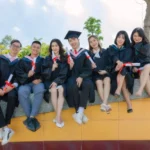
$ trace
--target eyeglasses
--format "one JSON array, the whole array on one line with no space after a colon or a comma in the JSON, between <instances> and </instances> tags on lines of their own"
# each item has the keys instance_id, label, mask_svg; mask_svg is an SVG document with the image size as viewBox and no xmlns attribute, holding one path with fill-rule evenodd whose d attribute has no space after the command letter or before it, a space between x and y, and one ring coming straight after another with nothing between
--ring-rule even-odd
<instances>
[{"instance_id":1,"label":"eyeglasses","mask_svg":"<svg viewBox=\"0 0 150 150\"><path fill-rule=\"evenodd\" d=\"M13 48L18 48L19 49L21 47L13 44L12 45Z\"/></svg>"}]
</instances>

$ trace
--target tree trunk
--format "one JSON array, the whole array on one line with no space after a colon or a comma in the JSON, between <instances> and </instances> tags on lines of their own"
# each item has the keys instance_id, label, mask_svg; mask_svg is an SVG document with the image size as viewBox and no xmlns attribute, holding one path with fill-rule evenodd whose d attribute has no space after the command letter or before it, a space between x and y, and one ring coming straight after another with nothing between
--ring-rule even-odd
<instances>
[{"instance_id":1,"label":"tree trunk","mask_svg":"<svg viewBox=\"0 0 150 150\"><path fill-rule=\"evenodd\" d=\"M150 42L150 0L145 0L146 4L147 2L146 15L144 21L144 30L146 35Z\"/></svg>"}]
</instances>

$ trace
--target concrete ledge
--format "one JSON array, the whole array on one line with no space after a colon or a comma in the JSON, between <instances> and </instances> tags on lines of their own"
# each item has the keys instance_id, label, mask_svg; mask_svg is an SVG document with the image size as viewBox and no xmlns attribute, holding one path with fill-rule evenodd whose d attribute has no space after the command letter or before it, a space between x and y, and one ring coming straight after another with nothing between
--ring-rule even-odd
<instances>
[{"instance_id":1,"label":"concrete ledge","mask_svg":"<svg viewBox=\"0 0 150 150\"><path fill-rule=\"evenodd\" d=\"M50 101L49 105L48 103L46 103L43 99L43 102L40 109L39 113L43 113L50 112L54 111L54 110ZM23 110L19 104L19 107L15 109L14 117L23 116L25 115L23 111ZM131 98L132 100L142 98L146 98L149 96L145 93L147 92L143 92L143 95L141 97L137 97L134 95L131 96ZM97 91L95 92L96 96L95 103L91 104L93 105L97 105L101 103L101 101L98 95ZM134 88L134 92L135 94L135 90L136 92L139 86L139 80L137 79L135 81ZM4 112L6 111L4 111L6 108L6 103L2 101L0 101L0 106L2 107L3 111ZM109 101L110 102L116 102L116 99L111 95L110 94ZM66 101L65 101L63 109L68 109L68 105L67 105ZM121 96L119 100L117 101L122 101L125 99ZM33 95L31 95L31 99L33 99Z\"/></svg>"}]
</instances>

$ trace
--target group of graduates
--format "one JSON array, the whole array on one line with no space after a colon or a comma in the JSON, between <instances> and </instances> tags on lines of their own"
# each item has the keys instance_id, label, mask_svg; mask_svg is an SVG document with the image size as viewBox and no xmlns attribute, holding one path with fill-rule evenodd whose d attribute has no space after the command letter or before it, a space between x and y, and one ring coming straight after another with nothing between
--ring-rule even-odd
<instances>
[{"instance_id":1,"label":"group of graduates","mask_svg":"<svg viewBox=\"0 0 150 150\"><path fill-rule=\"evenodd\" d=\"M0 106L0 138L2 141L1 145L5 145L10 139L15 132L7 126L9 125L16 106L21 105L27 117L23 122L27 129L34 131L38 130L40 128L40 124L36 117L38 114L43 98L48 102L50 99L56 113L56 116L53 120L57 127L61 128L65 125L61 114L65 98L69 107L75 107L75 112L72 117L78 124L87 123L89 118L83 113L86 107L88 102L93 103L95 100L95 89L97 90L101 100L100 110L108 113L111 111L111 107L108 103L108 98L110 93L116 97L116 99L120 97L121 91L127 104L127 112L129 113L133 112L132 105L130 99L130 95L133 94L134 78L140 78L140 86L136 94L136 95L141 97L144 87L149 96L150 94L150 80L149 76L150 72L150 45L142 28L135 28L131 35L131 43L126 31L119 31L116 36L114 43L106 49L101 48L99 39L93 35L88 38L89 46L89 50L80 47L79 37L82 32L74 31L69 31L65 37L72 48L71 50L64 50L63 45L59 39L53 39L50 43L49 50L49 54L47 57L43 58L39 56L41 47L41 43L38 41L34 41L31 45L31 54L20 59L17 56L22 46L20 40L14 40L10 43L10 54L0 55L0 99L7 102L6 114L5 117ZM30 100L30 95L32 92L34 96L33 101Z\"/></svg>"}]
</instances>

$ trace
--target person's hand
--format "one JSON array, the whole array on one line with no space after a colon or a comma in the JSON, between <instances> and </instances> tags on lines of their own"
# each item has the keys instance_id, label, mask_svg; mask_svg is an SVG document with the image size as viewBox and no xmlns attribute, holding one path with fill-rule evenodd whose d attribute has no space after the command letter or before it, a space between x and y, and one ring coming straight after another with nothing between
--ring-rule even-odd
<instances>
[{"instance_id":1,"label":"person's hand","mask_svg":"<svg viewBox=\"0 0 150 150\"><path fill-rule=\"evenodd\" d=\"M30 70L28 74L28 76L29 78L33 76L35 72L32 70Z\"/></svg>"},{"instance_id":2,"label":"person's hand","mask_svg":"<svg viewBox=\"0 0 150 150\"><path fill-rule=\"evenodd\" d=\"M92 63L92 69L95 69L97 67L95 63Z\"/></svg>"},{"instance_id":3,"label":"person's hand","mask_svg":"<svg viewBox=\"0 0 150 150\"><path fill-rule=\"evenodd\" d=\"M53 88L57 87L57 83L53 82L50 86L49 88Z\"/></svg>"},{"instance_id":4,"label":"person's hand","mask_svg":"<svg viewBox=\"0 0 150 150\"><path fill-rule=\"evenodd\" d=\"M3 93L9 93L12 89L13 91L14 87L11 87L6 85L7 86L5 86L3 91L5 92Z\"/></svg>"},{"instance_id":5,"label":"person's hand","mask_svg":"<svg viewBox=\"0 0 150 150\"><path fill-rule=\"evenodd\" d=\"M4 96L5 92L4 94L4 90L0 89L0 96Z\"/></svg>"},{"instance_id":6,"label":"person's hand","mask_svg":"<svg viewBox=\"0 0 150 150\"><path fill-rule=\"evenodd\" d=\"M133 70L134 73L138 72L138 68L134 67Z\"/></svg>"},{"instance_id":7,"label":"person's hand","mask_svg":"<svg viewBox=\"0 0 150 150\"><path fill-rule=\"evenodd\" d=\"M71 60L69 65L70 67L70 69L72 69L74 65L74 61L72 60Z\"/></svg>"},{"instance_id":8,"label":"person's hand","mask_svg":"<svg viewBox=\"0 0 150 150\"><path fill-rule=\"evenodd\" d=\"M80 87L82 83L83 79L84 78L78 77L76 80L78 88L79 87Z\"/></svg>"},{"instance_id":9,"label":"person's hand","mask_svg":"<svg viewBox=\"0 0 150 150\"><path fill-rule=\"evenodd\" d=\"M115 69L115 71L119 71L121 68L118 64Z\"/></svg>"},{"instance_id":10,"label":"person's hand","mask_svg":"<svg viewBox=\"0 0 150 150\"><path fill-rule=\"evenodd\" d=\"M58 64L55 62L52 67L52 71L55 71L56 68L58 68Z\"/></svg>"},{"instance_id":11,"label":"person's hand","mask_svg":"<svg viewBox=\"0 0 150 150\"><path fill-rule=\"evenodd\" d=\"M41 79L36 79L32 81L33 84L37 84L41 83Z\"/></svg>"},{"instance_id":12,"label":"person's hand","mask_svg":"<svg viewBox=\"0 0 150 150\"><path fill-rule=\"evenodd\" d=\"M118 60L117 63L117 67L116 65L115 71L119 71L122 67L123 66L123 62L122 62Z\"/></svg>"},{"instance_id":13,"label":"person's hand","mask_svg":"<svg viewBox=\"0 0 150 150\"><path fill-rule=\"evenodd\" d=\"M107 74L107 71L103 70L98 72L101 76L102 75Z\"/></svg>"}]
</instances>

